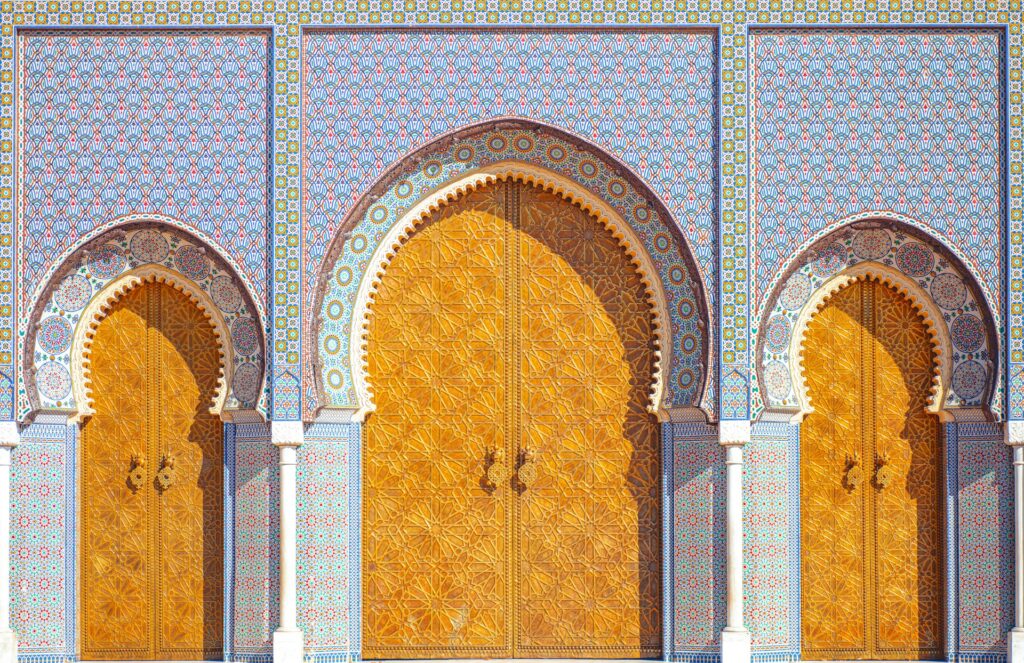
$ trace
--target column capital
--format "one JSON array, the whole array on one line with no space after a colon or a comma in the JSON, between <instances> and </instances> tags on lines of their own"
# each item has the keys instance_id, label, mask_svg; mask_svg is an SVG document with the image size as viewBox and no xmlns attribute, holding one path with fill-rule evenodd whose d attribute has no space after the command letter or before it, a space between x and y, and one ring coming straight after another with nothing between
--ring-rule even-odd
<instances>
[{"instance_id":1,"label":"column capital","mask_svg":"<svg viewBox=\"0 0 1024 663\"><path fill-rule=\"evenodd\" d=\"M302 445L304 440L304 426L302 421L271 421L271 440L273 445L279 447L298 447Z\"/></svg>"},{"instance_id":2,"label":"column capital","mask_svg":"<svg viewBox=\"0 0 1024 663\"><path fill-rule=\"evenodd\" d=\"M719 422L719 445L726 447L741 447L746 445L751 439L751 423L747 420L724 420Z\"/></svg>"},{"instance_id":3,"label":"column capital","mask_svg":"<svg viewBox=\"0 0 1024 663\"><path fill-rule=\"evenodd\" d=\"M1015 447L1024 446L1024 421L1006 421L1004 427L1004 443L1010 446Z\"/></svg>"},{"instance_id":4,"label":"column capital","mask_svg":"<svg viewBox=\"0 0 1024 663\"><path fill-rule=\"evenodd\" d=\"M13 421L0 421L0 447L14 448L20 444L20 434L17 422Z\"/></svg>"}]
</instances>

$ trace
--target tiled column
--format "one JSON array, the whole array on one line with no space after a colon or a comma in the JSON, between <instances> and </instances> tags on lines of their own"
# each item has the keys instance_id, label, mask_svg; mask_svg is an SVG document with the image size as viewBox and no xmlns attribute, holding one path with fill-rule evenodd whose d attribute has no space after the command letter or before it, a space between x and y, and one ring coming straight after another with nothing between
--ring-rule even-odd
<instances>
[{"instance_id":1,"label":"tiled column","mask_svg":"<svg viewBox=\"0 0 1024 663\"><path fill-rule=\"evenodd\" d=\"M743 476L743 448L750 439L750 421L721 421L719 427L719 441L726 451L726 463L727 503L726 507L727 565L727 603L726 624L721 637L721 663L751 663L751 636L743 621Z\"/></svg>"},{"instance_id":2,"label":"tiled column","mask_svg":"<svg viewBox=\"0 0 1024 663\"><path fill-rule=\"evenodd\" d=\"M297 450L303 440L303 426L301 421L274 421L272 425L272 441L279 451L280 491L280 623L273 636L273 663L303 663L303 635L297 626L296 565L297 488L296 483L296 466Z\"/></svg>"},{"instance_id":3,"label":"tiled column","mask_svg":"<svg viewBox=\"0 0 1024 663\"><path fill-rule=\"evenodd\" d=\"M1008 663L1024 663L1024 421L1011 421L1006 424L1006 441L1013 449L1014 497L1014 563L1015 567L1014 600L1014 627L1007 635Z\"/></svg>"},{"instance_id":4,"label":"tiled column","mask_svg":"<svg viewBox=\"0 0 1024 663\"><path fill-rule=\"evenodd\" d=\"M17 663L17 636L11 628L10 611L11 607L10 544L11 533L10 524L10 474L12 450L20 443L17 423L12 421L0 422L0 663Z\"/></svg>"}]
</instances>

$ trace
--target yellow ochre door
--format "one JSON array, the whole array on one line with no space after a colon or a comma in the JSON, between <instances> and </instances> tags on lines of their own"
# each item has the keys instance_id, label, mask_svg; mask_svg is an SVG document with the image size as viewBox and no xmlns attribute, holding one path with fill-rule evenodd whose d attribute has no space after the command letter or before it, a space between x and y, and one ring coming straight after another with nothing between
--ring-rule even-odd
<instances>
[{"instance_id":1,"label":"yellow ochre door","mask_svg":"<svg viewBox=\"0 0 1024 663\"><path fill-rule=\"evenodd\" d=\"M940 488L941 475L939 421L925 410L932 385L934 358L929 330L909 299L882 282L857 281L834 295L807 325L803 361L812 411L801 425L801 529L802 647L804 659L934 660L943 656Z\"/></svg>"},{"instance_id":2,"label":"yellow ochre door","mask_svg":"<svg viewBox=\"0 0 1024 663\"><path fill-rule=\"evenodd\" d=\"M418 228L389 263L373 303L368 328L368 373L376 405L364 428L364 657L369 658L515 657L648 657L661 653L660 440L657 422L646 410L655 357L650 307L638 271L613 235L587 213L558 196L526 184L508 182L486 186L446 206Z\"/></svg>"},{"instance_id":3,"label":"yellow ochre door","mask_svg":"<svg viewBox=\"0 0 1024 663\"><path fill-rule=\"evenodd\" d=\"M82 655L85 660L197 660L220 657L222 651L223 537L222 514L223 481L221 421L209 412L219 378L220 359L217 339L206 315L181 292L163 283L147 283L134 288L113 305L96 330L89 357L91 388L95 411L82 429L82 552L81 557Z\"/></svg>"}]
</instances>

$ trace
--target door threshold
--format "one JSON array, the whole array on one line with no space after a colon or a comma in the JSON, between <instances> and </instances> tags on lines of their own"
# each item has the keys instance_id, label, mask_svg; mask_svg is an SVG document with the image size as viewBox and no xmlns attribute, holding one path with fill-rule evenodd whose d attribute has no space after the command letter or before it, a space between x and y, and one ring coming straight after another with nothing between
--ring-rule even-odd
<instances>
[{"instance_id":1,"label":"door threshold","mask_svg":"<svg viewBox=\"0 0 1024 663\"><path fill-rule=\"evenodd\" d=\"M620 659L598 658L563 658L529 659L518 658L468 659L362 659L368 663L636 663L640 661L662 661L662 658L640 658ZM918 661L913 663L926 663Z\"/></svg>"}]
</instances>

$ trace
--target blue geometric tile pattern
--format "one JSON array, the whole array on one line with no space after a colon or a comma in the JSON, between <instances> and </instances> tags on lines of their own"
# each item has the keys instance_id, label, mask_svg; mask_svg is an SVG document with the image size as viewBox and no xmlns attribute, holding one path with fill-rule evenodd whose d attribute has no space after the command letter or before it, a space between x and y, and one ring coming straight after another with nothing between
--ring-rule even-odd
<instances>
[{"instance_id":1,"label":"blue geometric tile pattern","mask_svg":"<svg viewBox=\"0 0 1024 663\"><path fill-rule=\"evenodd\" d=\"M751 31L752 142L754 159L752 194L756 299L762 306L790 259L845 217L870 211L901 213L950 241L984 289L998 315L1001 311L1002 267L1000 257L1004 218L1003 113L1005 99L1000 81L1005 57L1002 31L997 29L757 29Z\"/></svg>"},{"instance_id":2,"label":"blue geometric tile pattern","mask_svg":"<svg viewBox=\"0 0 1024 663\"><path fill-rule=\"evenodd\" d=\"M382 174L407 154L459 127L498 117L517 116L543 122L572 133L613 154L638 175L665 204L673 218L664 221L678 224L697 263L704 291L714 300L716 253L716 41L712 32L587 31L570 33L536 30L497 31L485 29L414 31L370 30L308 31L303 36L303 219L306 256L305 305L312 311L320 270L335 274L331 266L321 264L344 219ZM343 366L323 380L332 404L352 404ZM679 402L690 402L682 392L695 387L700 378L690 374L683 386L671 381ZM368 257L376 246L372 241L360 249ZM361 273L357 268L348 276L358 284ZM444 181L443 177L419 185L432 187ZM307 380L306 398L316 397ZM398 201L398 209L405 209L412 201ZM662 277L667 288L676 281Z\"/></svg>"}]
</instances>

